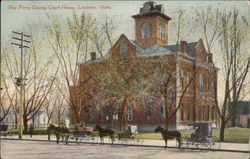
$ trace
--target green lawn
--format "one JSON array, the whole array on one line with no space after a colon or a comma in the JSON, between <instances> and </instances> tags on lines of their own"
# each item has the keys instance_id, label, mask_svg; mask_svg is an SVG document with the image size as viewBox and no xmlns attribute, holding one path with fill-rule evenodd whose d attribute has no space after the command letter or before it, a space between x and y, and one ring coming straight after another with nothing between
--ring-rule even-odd
<instances>
[{"instance_id":1,"label":"green lawn","mask_svg":"<svg viewBox=\"0 0 250 159\"><path fill-rule=\"evenodd\" d=\"M240 143L248 143L250 138L250 129L248 128L241 128L235 127L233 128L227 128L225 131L225 141L223 142ZM162 139L162 137L160 133L143 133L138 135L138 138L145 139L154 139L158 140ZM194 131L190 131L190 130L188 131L181 131L181 133L183 137L187 136L191 136L189 135ZM219 138L219 129L214 129L213 132L213 136L217 136L215 137Z\"/></svg>"}]
</instances>

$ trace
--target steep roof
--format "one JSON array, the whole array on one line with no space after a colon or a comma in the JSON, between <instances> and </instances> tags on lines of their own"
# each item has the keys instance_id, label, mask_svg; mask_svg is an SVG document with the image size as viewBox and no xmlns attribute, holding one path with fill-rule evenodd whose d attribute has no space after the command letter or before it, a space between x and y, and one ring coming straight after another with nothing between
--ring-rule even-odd
<instances>
[{"instance_id":1,"label":"steep roof","mask_svg":"<svg viewBox=\"0 0 250 159\"><path fill-rule=\"evenodd\" d=\"M164 55L168 55L178 51L180 51L180 45L171 45L163 46L156 44L153 45L147 48L143 48L138 42L134 40L130 40L123 34L119 38L114 45L123 37L124 37L130 41L129 42L136 47L136 56L140 57L151 56ZM194 54L195 48L199 42L198 40L197 42L193 42L187 43L188 49L188 55L192 57L194 57ZM102 61L102 58L96 58L96 60L91 60L91 59L84 63L86 64L97 63Z\"/></svg>"},{"instance_id":2,"label":"steep roof","mask_svg":"<svg viewBox=\"0 0 250 159\"><path fill-rule=\"evenodd\" d=\"M136 46L136 55L139 56L147 56L162 55L160 54L165 55L170 54L174 52L169 49L163 46L161 46L157 44L152 45L151 47L145 48L141 47L140 44L135 41L131 41L133 40L130 41Z\"/></svg>"},{"instance_id":3,"label":"steep roof","mask_svg":"<svg viewBox=\"0 0 250 159\"><path fill-rule=\"evenodd\" d=\"M194 56L194 54L195 48L198 43L198 41L196 42L187 43L188 47L188 55L192 56L193 58ZM180 45L169 45L165 47L175 52L178 51L180 51Z\"/></svg>"}]
</instances>

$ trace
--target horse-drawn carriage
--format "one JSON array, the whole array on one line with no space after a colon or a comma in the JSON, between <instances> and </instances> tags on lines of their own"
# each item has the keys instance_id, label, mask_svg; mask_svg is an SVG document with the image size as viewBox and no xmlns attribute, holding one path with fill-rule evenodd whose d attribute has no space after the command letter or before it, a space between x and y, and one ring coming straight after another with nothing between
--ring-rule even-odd
<instances>
[{"instance_id":1,"label":"horse-drawn carriage","mask_svg":"<svg viewBox=\"0 0 250 159\"><path fill-rule=\"evenodd\" d=\"M69 140L73 140L75 142L87 142L91 141L94 142L95 140L95 136L97 136L97 134L93 132L93 128L90 127L78 126L77 125L73 127L69 128L68 128L64 126L56 126L52 124L51 123L47 130L49 141L50 139L50 135L52 132L54 133L56 137L57 142L58 144L61 138L61 141L65 141L67 145Z\"/></svg>"},{"instance_id":2,"label":"horse-drawn carriage","mask_svg":"<svg viewBox=\"0 0 250 159\"><path fill-rule=\"evenodd\" d=\"M212 135L212 123L206 122L195 122L188 125L193 129L194 129L194 133L193 133L188 137L184 137L182 141L183 143L181 144L189 148L200 148L219 149L221 144L218 138L217 137Z\"/></svg>"},{"instance_id":3,"label":"horse-drawn carriage","mask_svg":"<svg viewBox=\"0 0 250 159\"><path fill-rule=\"evenodd\" d=\"M5 136L7 136L8 125L0 125L0 137L3 136L7 137Z\"/></svg>"},{"instance_id":4,"label":"horse-drawn carriage","mask_svg":"<svg viewBox=\"0 0 250 159\"><path fill-rule=\"evenodd\" d=\"M48 127L48 134L50 137L51 132L54 132L58 144L61 138L61 141L65 141L67 145L69 140L73 140L75 142L98 142L98 136L100 139L100 144L104 143L104 137L107 136L110 138L112 145L114 141L118 141L118 143L125 144L142 144L144 140L140 140L137 136L138 134L138 130L136 126L128 126L128 130L124 132L115 134L114 130L102 128L101 126L97 125L94 128L90 127L79 126L75 126L71 128L56 126L52 124ZM118 140L114 139L117 137Z\"/></svg>"},{"instance_id":5,"label":"horse-drawn carriage","mask_svg":"<svg viewBox=\"0 0 250 159\"><path fill-rule=\"evenodd\" d=\"M132 144L139 145L143 144L143 140L138 137L138 129L136 125L128 125L127 130L124 132L117 133L117 137L119 142L122 144Z\"/></svg>"},{"instance_id":6,"label":"horse-drawn carriage","mask_svg":"<svg viewBox=\"0 0 250 159\"><path fill-rule=\"evenodd\" d=\"M71 133L70 139L76 142L95 142L95 141L97 134L93 132L93 128L91 127L83 127L85 126L80 127L76 126L77 127L69 128L70 135Z\"/></svg>"}]
</instances>

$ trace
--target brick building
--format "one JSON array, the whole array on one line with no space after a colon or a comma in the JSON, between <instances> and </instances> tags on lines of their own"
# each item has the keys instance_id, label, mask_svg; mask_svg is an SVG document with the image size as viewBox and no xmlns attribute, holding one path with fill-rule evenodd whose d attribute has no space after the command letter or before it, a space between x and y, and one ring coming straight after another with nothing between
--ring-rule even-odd
<instances>
[{"instance_id":1,"label":"brick building","mask_svg":"<svg viewBox=\"0 0 250 159\"><path fill-rule=\"evenodd\" d=\"M214 103L214 91L217 84L217 73L218 69L214 67L211 53L206 52L202 39L195 42L191 42L181 41L180 44L174 45L168 45L168 23L172 19L163 13L163 9L161 5L157 5L153 2L145 2L140 10L138 14L132 16L135 21L135 40L129 40L123 33L115 43L111 49L111 57L118 58L122 58L124 57L139 60L143 58L151 58L164 57L172 64L171 69L175 72L175 89L178 87L183 87L194 75L194 77L185 94L178 110L174 117L170 120L169 129L183 129L187 128L187 124L196 121L208 121L216 123L216 115ZM95 70L106 60L99 58L98 59L93 51L91 54L91 59L85 63L79 64L80 69L79 84L71 87L71 97L77 107L71 108L71 123L76 122L75 114L78 114L80 119L88 124L103 124L109 127L116 128L118 127L120 117L117 109L106 110L105 108L96 109L92 107L88 107L92 101L85 95L98 90L95 86L95 80L88 80L88 85L84 82L93 77ZM139 108L134 105L127 107L126 124L133 124L138 126L140 131L151 131L158 125L164 125L164 109L161 104L155 102L150 104L150 108L145 110L136 110ZM179 100L177 94L174 102L177 106ZM147 108L149 106L145 103Z\"/></svg>"}]
</instances>

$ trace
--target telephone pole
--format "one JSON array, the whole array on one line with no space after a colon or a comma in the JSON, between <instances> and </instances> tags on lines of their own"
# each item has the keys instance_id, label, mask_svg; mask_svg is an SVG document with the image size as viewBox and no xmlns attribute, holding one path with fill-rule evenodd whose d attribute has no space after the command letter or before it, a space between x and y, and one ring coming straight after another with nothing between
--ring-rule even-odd
<instances>
[{"instance_id":1,"label":"telephone pole","mask_svg":"<svg viewBox=\"0 0 250 159\"><path fill-rule=\"evenodd\" d=\"M24 44L26 43L30 43L30 41L26 39L30 38L30 36L25 34L22 32L17 32L13 31L11 32L15 34L15 36L19 36L17 37L12 37L12 39L16 40L20 43L16 43L12 42L11 44L18 46L21 50L21 62L20 77L17 77L16 80L17 80L16 82L17 86L20 86L20 99L19 116L19 139L22 139L22 135L23 127L22 128L23 117L24 99L24 80L25 80L23 76L23 65L24 61L23 54L23 48L30 48Z\"/></svg>"}]
</instances>

